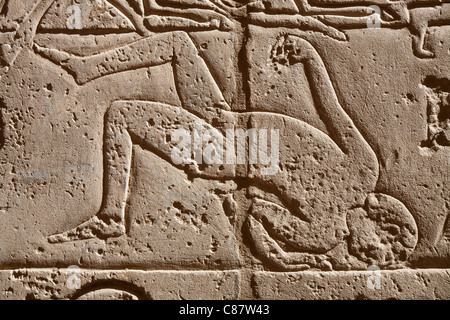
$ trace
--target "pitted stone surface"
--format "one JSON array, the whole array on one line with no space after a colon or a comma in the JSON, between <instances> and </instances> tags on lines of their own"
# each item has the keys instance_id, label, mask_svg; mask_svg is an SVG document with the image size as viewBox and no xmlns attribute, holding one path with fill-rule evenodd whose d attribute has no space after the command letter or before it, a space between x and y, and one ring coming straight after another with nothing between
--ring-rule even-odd
<instances>
[{"instance_id":1,"label":"pitted stone surface","mask_svg":"<svg viewBox=\"0 0 450 320\"><path fill-rule=\"evenodd\" d=\"M213 0L79 0L0 0L0 299L104 299L108 300L181 299L446 299L450 298L450 1L444 0Z\"/></svg>"}]
</instances>

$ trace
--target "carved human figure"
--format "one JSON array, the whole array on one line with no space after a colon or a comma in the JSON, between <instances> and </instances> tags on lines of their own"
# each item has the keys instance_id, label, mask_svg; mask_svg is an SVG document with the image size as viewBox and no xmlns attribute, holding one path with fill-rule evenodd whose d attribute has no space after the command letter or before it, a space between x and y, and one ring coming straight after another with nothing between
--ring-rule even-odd
<instances>
[{"instance_id":1,"label":"carved human figure","mask_svg":"<svg viewBox=\"0 0 450 320\"><path fill-rule=\"evenodd\" d=\"M300 63L304 65L316 107L328 130L328 135L297 119L275 113L261 112L242 113L232 112L191 38L183 30L149 35L133 43L102 53L86 57L79 57L56 50L33 45L36 52L70 72L80 86L98 78L140 67L149 67L168 63L172 65L178 94L183 108L157 103L127 102L115 102L105 114L104 145L104 196L101 209L93 218L71 230L49 237L49 241L54 243L95 238L117 237L125 234L125 210L133 143L137 142L170 162L175 141L167 140L167 131L179 128L191 128L198 122L205 128L216 128L223 134L226 127L244 123L257 127L276 128L280 130L280 172L276 176L265 175L250 166L245 170L236 170L236 166L208 165L177 165L192 175L212 179L224 179L247 178L251 184L253 203L248 221L248 225L259 254L286 269L300 269L311 266L330 269L325 254L341 243L349 234L346 216L354 210L360 209L365 212L383 202L373 192L379 176L378 161L376 155L340 104L323 61L312 45L301 37L285 35L275 44L272 56L275 62L291 65ZM292 27L318 31L335 38L341 39L339 31L311 17L305 17L299 14L292 21ZM408 229L413 239L408 245L415 246L414 237L417 233L406 211L402 217L408 221ZM274 239L280 239L296 252L286 252ZM216 17L218 11L208 8L201 12ZM216 19L211 19L207 27L220 28L223 24L210 23ZM178 29L184 20L177 20L175 25ZM187 29L193 28L192 21L187 21ZM163 30L171 24L163 24ZM186 19L175 14L175 18Z\"/></svg>"},{"instance_id":2,"label":"carved human figure","mask_svg":"<svg viewBox=\"0 0 450 320\"><path fill-rule=\"evenodd\" d=\"M229 18L230 14L222 8L224 7L220 1L201 0L145 0L141 1L111 0L110 2L127 14L128 18L134 23L141 34L145 35L149 35L152 30L157 32L192 28L196 30L218 29L223 30L230 30L234 24Z\"/></svg>"},{"instance_id":3,"label":"carved human figure","mask_svg":"<svg viewBox=\"0 0 450 320\"><path fill-rule=\"evenodd\" d=\"M450 24L450 0L402 0L398 1L384 0L375 0L357 1L353 0L339 1L334 0L330 1L325 0L326 5L335 4L367 4L380 6L380 27L408 27L413 37L413 51L416 56L420 58L434 58L434 53L424 48L425 46L425 40L429 27L436 26L446 25ZM342 19L329 15L323 17L321 20L335 26L340 23L352 25L356 27L361 27L361 24L367 24L367 18L357 18L353 17ZM313 7L309 7L309 12L322 13ZM304 8L308 8L307 4L308 0L301 0Z\"/></svg>"},{"instance_id":4,"label":"carved human figure","mask_svg":"<svg viewBox=\"0 0 450 320\"><path fill-rule=\"evenodd\" d=\"M411 23L410 27L411 33L413 36L413 46L415 54L419 57L424 58L432 58L436 55L434 53L424 48L425 44L425 39L429 27L433 26L450 25L450 3L444 3L440 6L421 8L414 8L410 10Z\"/></svg>"},{"instance_id":5,"label":"carved human figure","mask_svg":"<svg viewBox=\"0 0 450 320\"><path fill-rule=\"evenodd\" d=\"M294 213L275 217L273 210L263 210L264 204L260 202L255 203L254 214L260 219L283 219L283 225L290 225L291 234L285 231L281 225L274 228L273 232L279 232L281 237L293 237L290 242L300 249L326 252L342 240L346 233L345 215L347 209L358 204L362 205L368 193L374 189L378 176L378 164L376 156L340 105L326 70L321 59L315 50L307 41L300 38L288 37L278 45L286 49L284 53L292 63L303 63L307 69L318 109L325 119L333 139L301 121L284 116L267 113L239 113L231 112L194 45L186 33L176 32L153 36L151 44L145 39L122 48L120 52L128 58L126 63L117 63L118 52L114 50L87 58L78 58L50 49L35 47L39 53L74 73L80 84L111 73L141 66L155 65L169 62L173 64L177 87L183 106L183 111L176 107L158 104L143 105L130 103L115 103L107 113L104 146L106 186L102 211L92 220L73 230L51 238L53 242L99 237L117 236L124 233L124 209L126 197L126 186L130 171L132 139L137 139L169 161L173 145L161 141L166 138L164 122L172 124L177 121L187 128L196 122L203 122L205 127L212 127L216 123L256 123L265 123L267 119L281 127L286 141L297 141L297 145L290 152L287 144L281 144L281 153L286 162L296 158L305 160L280 173L286 176L282 179L261 175L256 169L250 178L268 187L275 187L282 202L287 204ZM191 166L188 170L193 174L210 178L236 178L236 170L221 170L208 166L204 169ZM298 179L302 177L306 181L318 176L323 176L322 181L328 185L313 186L307 192ZM299 194L306 193L310 196L323 201L313 206L305 202L299 202ZM147 52L145 65L135 52ZM318 159L310 158L315 151L319 154ZM154 46L160 38L164 46ZM147 119L153 119L154 125L148 126ZM306 221L302 221L295 214L304 216Z\"/></svg>"},{"instance_id":6,"label":"carved human figure","mask_svg":"<svg viewBox=\"0 0 450 320\"><path fill-rule=\"evenodd\" d=\"M77 84L82 85L94 79L111 74L141 67L148 67L168 63L172 64L178 92L184 108L194 115L198 115L204 121L211 124L218 116L218 110L230 110L210 73L205 63L198 54L196 47L186 32L179 31L165 33L151 34L136 42L104 53L82 58L70 55L61 51L43 48L35 45L35 51L74 74ZM118 236L125 232L124 221L125 199L126 195L131 154L129 148L131 141L129 134L125 137L117 133L126 130L117 123L117 112L110 110L106 116L108 125L105 130L104 153L105 174L108 178L105 183L102 209L93 219L70 231L51 237L50 242L57 242L99 237L107 237ZM184 27L190 29L195 26L200 29L209 28L220 28L221 24L210 23L219 15L212 9L216 7L209 2L199 1L201 7L193 9L196 13L211 18L209 22L198 22L175 15L172 20L164 20L160 26L150 24L150 27ZM130 123L143 122L130 111L123 121L123 125L128 127ZM150 9L143 17L148 21L152 17L149 13L159 13L161 8L152 11L155 7L155 3L148 1L145 8ZM321 22L306 26L322 32L334 34ZM133 10L127 1L113 0L115 4L129 11ZM129 14L138 30L142 24L134 21L139 19L138 15ZM169 13L178 14L179 12L169 6ZM155 106L146 113L156 112ZM149 32L141 29L141 35ZM222 15L223 20L227 22L226 17ZM313 21L308 17L307 22ZM207 8L201 8L207 4Z\"/></svg>"},{"instance_id":7,"label":"carved human figure","mask_svg":"<svg viewBox=\"0 0 450 320\"><path fill-rule=\"evenodd\" d=\"M38 53L61 66L72 73L77 83L81 85L100 77L137 68L171 64L173 68L174 77L177 81L177 89L184 107L191 112L209 120L212 116L211 108L230 110L228 106L210 73L207 66L198 53L195 45L187 33L180 31L154 33L148 30L141 30L141 34L147 34L142 39L128 45L103 53L83 58L72 56L57 50L42 48L35 44L34 49ZM110 110L107 115L107 122L104 139L105 173L104 197L102 208L94 218L73 230L50 238L50 242L57 242L92 238L96 237L103 238L119 236L125 233L124 219L125 201L127 192L130 161L131 154L127 147L131 144L130 135L119 136L119 130L123 134L125 129L111 115L116 113ZM216 19L219 15L209 8L203 10L195 8L193 11L198 15L202 15L205 21L201 22L176 16L158 20L159 24L150 24L150 30L157 27L163 30L167 28L184 28L201 30L221 28L222 24ZM132 9L125 0L112 0L116 4L122 8ZM136 15L129 14L137 29L142 28L142 24L134 23L138 19ZM225 16L221 16L222 20L229 22ZM126 118L132 118L131 110ZM153 9L153 1L148 7ZM151 20L147 14L146 19Z\"/></svg>"},{"instance_id":8,"label":"carved human figure","mask_svg":"<svg viewBox=\"0 0 450 320\"><path fill-rule=\"evenodd\" d=\"M413 50L415 55L420 58L434 58L434 53L424 48L425 40L429 27L434 26L448 25L450 22L450 0L401 0L397 1L385 0L315 0L312 5L309 0L295 0L297 8L291 13L299 13L303 15L311 15L316 17L325 24L339 29L360 28L366 28L370 22L375 26L374 21L368 19L367 14L379 14L378 21L380 27L385 28L393 28L408 27L413 37ZM254 13L253 20L257 23L275 23L280 18L275 15L271 17L264 16L260 17ZM263 4L254 11L266 11L264 4ZM376 11L374 6L379 7ZM263 21L259 22L263 17Z\"/></svg>"}]
</instances>

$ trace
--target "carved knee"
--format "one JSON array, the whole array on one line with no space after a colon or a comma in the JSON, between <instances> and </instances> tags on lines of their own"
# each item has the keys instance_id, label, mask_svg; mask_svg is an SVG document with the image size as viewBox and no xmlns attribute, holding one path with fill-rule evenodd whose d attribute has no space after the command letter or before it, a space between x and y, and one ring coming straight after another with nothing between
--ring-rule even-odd
<instances>
[{"instance_id":1,"label":"carved knee","mask_svg":"<svg viewBox=\"0 0 450 320\"><path fill-rule=\"evenodd\" d=\"M118 102L113 102L111 106L108 109L105 114L105 126L109 124L111 125L118 126L124 126L125 124L125 115L127 114L127 110L125 109L129 109L129 107L125 102L117 101Z\"/></svg>"}]
</instances>

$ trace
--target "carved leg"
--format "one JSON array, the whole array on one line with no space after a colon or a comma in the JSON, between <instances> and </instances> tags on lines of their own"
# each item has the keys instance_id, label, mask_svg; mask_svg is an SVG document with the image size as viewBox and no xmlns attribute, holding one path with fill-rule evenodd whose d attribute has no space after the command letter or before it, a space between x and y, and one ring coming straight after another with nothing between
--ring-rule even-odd
<instances>
[{"instance_id":1,"label":"carved leg","mask_svg":"<svg viewBox=\"0 0 450 320\"><path fill-rule=\"evenodd\" d=\"M74 75L76 82L81 85L97 78L129 70L171 63L173 67L175 81L179 95L184 107L190 111L206 119L211 120L216 112L215 108L230 110L230 109L204 61L200 56L195 45L186 32L173 32L155 35L107 52L87 57L78 57L67 53L52 49L43 48L35 44L35 50L41 55L65 69Z\"/></svg>"},{"instance_id":2,"label":"carved leg","mask_svg":"<svg viewBox=\"0 0 450 320\"><path fill-rule=\"evenodd\" d=\"M434 53L425 49L425 39L428 29L428 24L430 19L438 14L437 9L433 8L420 8L416 9L411 9L411 24L410 28L413 38L413 49L414 53L417 57L426 59L429 58L434 58Z\"/></svg>"},{"instance_id":3,"label":"carved leg","mask_svg":"<svg viewBox=\"0 0 450 320\"><path fill-rule=\"evenodd\" d=\"M205 62L200 56L195 44L185 32L173 32L174 43L173 48L174 57L172 63L178 93L184 108L190 112L202 118L208 123L212 123L213 119L217 117L217 113L220 109L225 110L231 110Z\"/></svg>"},{"instance_id":4,"label":"carved leg","mask_svg":"<svg viewBox=\"0 0 450 320\"><path fill-rule=\"evenodd\" d=\"M179 129L184 129L189 133L196 125L200 124L204 131L214 129L201 119L178 107L150 102L128 102L118 101L113 104L106 114L105 121L103 152L104 156L103 201L101 209L92 219L69 231L49 237L49 242L55 243L96 238L105 239L111 237L117 237L125 234L125 213L130 175L133 143L139 144L181 169L185 169L189 174L216 179L227 178L231 180L234 176L234 166L217 164L203 167L198 165L193 159L191 165L175 163L172 158L172 153L178 142L170 140L172 133Z\"/></svg>"},{"instance_id":5,"label":"carved leg","mask_svg":"<svg viewBox=\"0 0 450 320\"><path fill-rule=\"evenodd\" d=\"M351 5L346 7L323 7L311 5L308 0L295 0L298 7L301 12L312 15L320 14L333 15L347 15L356 16L365 15L373 13L373 10L365 6L352 6L352 4L357 3L352 1L348 2L344 2L342 1L338 3L341 5Z\"/></svg>"},{"instance_id":6,"label":"carved leg","mask_svg":"<svg viewBox=\"0 0 450 320\"><path fill-rule=\"evenodd\" d=\"M144 104L144 106L124 106L119 103L114 104L107 113L105 118L104 157L105 175L104 186L105 195L101 211L89 221L72 230L49 238L49 242L60 242L93 238L104 238L122 235L125 231L124 222L124 211L130 170L132 135L162 157L169 160L174 146L163 141L171 130L176 130L174 122L178 121L181 125L192 125L185 130L192 129L193 123L204 123L205 130L215 119L222 118L220 111L229 108L208 69L188 35L183 32L174 32L144 39L115 50L85 58L76 57L56 50L41 48L36 45L35 49L42 55L52 61L60 64L67 70L74 73L77 81L83 83L102 76L135 68L168 63L172 63L177 89L184 108L202 117L206 122L185 111L175 107L165 106L161 109L159 104ZM230 172L219 167L209 166L204 171L195 163L190 169L197 175L217 176L230 176L235 169L231 165ZM163 125L155 126L150 124L161 116L174 125L170 128Z\"/></svg>"},{"instance_id":7,"label":"carved leg","mask_svg":"<svg viewBox=\"0 0 450 320\"><path fill-rule=\"evenodd\" d=\"M197 22L201 25L206 26L211 23L216 24L218 29L223 30L231 30L233 26L233 22L227 18L228 15L226 11L222 9L211 1L199 0L160 0L158 1L152 0L145 1L146 21L147 26L150 26L150 29L156 28L156 31L160 31L160 27L170 27L170 23L172 23L172 29L175 29L177 23L185 23L184 27L186 27L186 23L190 23ZM162 17L161 21L166 23L159 26L154 23L153 19L159 20L158 17Z\"/></svg>"},{"instance_id":8,"label":"carved leg","mask_svg":"<svg viewBox=\"0 0 450 320\"><path fill-rule=\"evenodd\" d=\"M124 117L116 108L112 107L107 113L105 117L104 142L104 175L103 179L104 183L104 197L102 207L99 213L88 221L73 229L56 235L51 236L47 239L51 243L57 243L80 240L95 238L105 239L111 237L117 237L125 234L125 211L126 199L128 188L130 169L132 150L132 141L126 129L126 125Z\"/></svg>"},{"instance_id":9,"label":"carved leg","mask_svg":"<svg viewBox=\"0 0 450 320\"><path fill-rule=\"evenodd\" d=\"M147 36L150 34L149 30L145 27L143 21L144 23L143 17L135 11L131 5L125 0L108 0L111 4L118 8L132 23L136 29L136 30L140 35Z\"/></svg>"},{"instance_id":10,"label":"carved leg","mask_svg":"<svg viewBox=\"0 0 450 320\"><path fill-rule=\"evenodd\" d=\"M101 77L117 73L135 69L160 65L173 61L174 33L163 33L144 38L133 43L102 53L85 57L76 56L60 50L44 48L34 43L34 48L37 53L66 70L73 75L77 84L82 85L88 82Z\"/></svg>"},{"instance_id":11,"label":"carved leg","mask_svg":"<svg viewBox=\"0 0 450 320\"><path fill-rule=\"evenodd\" d=\"M252 172L259 186L276 195L280 204L255 199L250 215L262 225L260 237L272 237L290 245L296 251L311 254L324 254L339 245L349 234L346 223L346 214L350 208L363 205L368 193L374 192L379 172L377 157L340 104L322 60L314 48L306 40L293 36L285 36L275 45L272 55L275 62L291 65L303 62L317 109L328 129L330 136L298 120L261 114L254 114L251 119L260 125L265 122L272 128L279 128L282 139L280 143L280 172L275 176L260 175L258 169ZM269 251L264 256L271 256ZM273 255L273 259L281 259ZM269 122L265 117L271 117Z\"/></svg>"},{"instance_id":12,"label":"carved leg","mask_svg":"<svg viewBox=\"0 0 450 320\"><path fill-rule=\"evenodd\" d=\"M249 13L248 18L250 23L256 25L267 27L275 27L298 28L301 30L311 30L319 32L325 35L340 41L347 41L347 36L341 31L320 21L314 17L310 16L305 16L297 14L295 15L285 15L281 16L277 15L270 15L260 12Z\"/></svg>"},{"instance_id":13,"label":"carved leg","mask_svg":"<svg viewBox=\"0 0 450 320\"><path fill-rule=\"evenodd\" d=\"M169 16L152 15L145 17L145 21L146 27L150 30L157 32L165 31L169 31L177 29L193 29L199 31L215 30L219 29L221 30L228 31L232 28L230 24L225 24L217 19L213 19L205 22L201 21L197 21L181 17L175 16Z\"/></svg>"},{"instance_id":14,"label":"carved leg","mask_svg":"<svg viewBox=\"0 0 450 320\"><path fill-rule=\"evenodd\" d=\"M35 34L42 17L45 13L48 10L55 0L40 0L36 5L31 13L27 17L25 21L21 24L19 28L16 32L14 37L15 41L11 44L7 43L0 46L0 64L4 64L7 66L11 66L14 64L15 60L20 53L24 48L30 48L33 42L33 38Z\"/></svg>"}]
</instances>

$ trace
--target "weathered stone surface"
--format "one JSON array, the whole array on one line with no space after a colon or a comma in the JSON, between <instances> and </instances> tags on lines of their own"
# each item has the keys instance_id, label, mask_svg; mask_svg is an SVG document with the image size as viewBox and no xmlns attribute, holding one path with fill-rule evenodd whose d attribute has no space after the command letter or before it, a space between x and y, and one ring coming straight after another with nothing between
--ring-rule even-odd
<instances>
[{"instance_id":1,"label":"weathered stone surface","mask_svg":"<svg viewBox=\"0 0 450 320\"><path fill-rule=\"evenodd\" d=\"M203 271L199 272L185 271L108 271L73 269L20 269L0 272L2 299L43 299L47 300L54 299L88 300L93 299L108 300L112 299L121 300L167 300L190 299L196 300L203 299L228 300L238 298L239 289L239 274L235 271Z\"/></svg>"},{"instance_id":2,"label":"weathered stone surface","mask_svg":"<svg viewBox=\"0 0 450 320\"><path fill-rule=\"evenodd\" d=\"M320 299L363 300L448 300L450 291L449 274L448 270L428 269L430 270L407 270L385 271L379 273L379 280L376 280L377 273L355 271L345 272L317 272L279 273L259 272L254 275L255 289L257 298L268 300L273 299L288 300L297 299L316 300ZM379 289L376 288L376 281L379 281Z\"/></svg>"},{"instance_id":3,"label":"weathered stone surface","mask_svg":"<svg viewBox=\"0 0 450 320\"><path fill-rule=\"evenodd\" d=\"M450 299L450 0L313 0L229 0L225 1L137 0L0 0L0 299L381 299Z\"/></svg>"}]
</instances>

